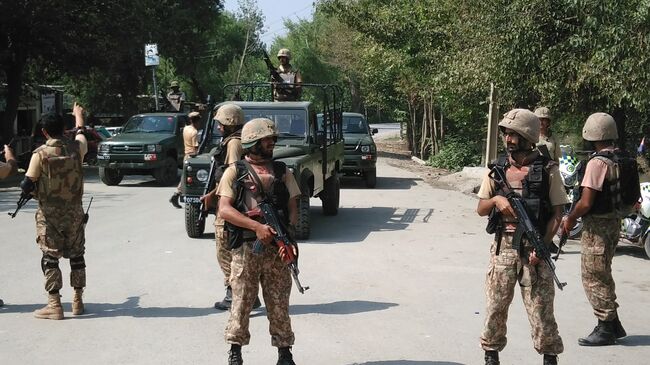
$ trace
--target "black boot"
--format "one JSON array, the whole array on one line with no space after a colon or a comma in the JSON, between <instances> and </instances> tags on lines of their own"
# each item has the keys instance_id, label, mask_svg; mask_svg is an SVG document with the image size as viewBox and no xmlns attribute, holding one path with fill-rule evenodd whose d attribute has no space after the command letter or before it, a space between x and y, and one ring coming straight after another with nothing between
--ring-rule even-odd
<instances>
[{"instance_id":1,"label":"black boot","mask_svg":"<svg viewBox=\"0 0 650 365\"><path fill-rule=\"evenodd\" d=\"M485 365L500 365L498 351L485 351Z\"/></svg>"},{"instance_id":2,"label":"black boot","mask_svg":"<svg viewBox=\"0 0 650 365\"><path fill-rule=\"evenodd\" d=\"M279 353L278 361L276 365L296 365L294 361L293 360L292 355L290 351L291 347L281 347L283 348L278 348L278 355Z\"/></svg>"},{"instance_id":3,"label":"black boot","mask_svg":"<svg viewBox=\"0 0 650 365\"><path fill-rule=\"evenodd\" d=\"M544 353L543 360L543 365L557 365L557 355L545 354Z\"/></svg>"},{"instance_id":4,"label":"black boot","mask_svg":"<svg viewBox=\"0 0 650 365\"><path fill-rule=\"evenodd\" d=\"M229 285L226 289L226 293L224 298L223 300L219 302L215 302L214 307L215 309L222 310L230 310L232 302L232 290L230 286Z\"/></svg>"},{"instance_id":5,"label":"black boot","mask_svg":"<svg viewBox=\"0 0 650 365\"><path fill-rule=\"evenodd\" d=\"M175 192L171 197L169 200L169 201L175 208L180 209L182 208L180 204L179 203L180 194L179 192Z\"/></svg>"},{"instance_id":6,"label":"black boot","mask_svg":"<svg viewBox=\"0 0 650 365\"><path fill-rule=\"evenodd\" d=\"M599 320L597 325L594 329L590 335L585 338L580 338L578 341L579 345L584 346L601 346L612 345L616 343L615 331L614 328L614 321L603 321Z\"/></svg>"},{"instance_id":7,"label":"black boot","mask_svg":"<svg viewBox=\"0 0 650 365\"><path fill-rule=\"evenodd\" d=\"M614 334L616 338L620 338L625 337L627 336L626 332L621 323L619 318L617 317L614 321L613 319L614 325Z\"/></svg>"},{"instance_id":8,"label":"black boot","mask_svg":"<svg viewBox=\"0 0 650 365\"><path fill-rule=\"evenodd\" d=\"M232 343L229 353L228 361L228 365L243 365L243 361L241 353L241 345L233 344Z\"/></svg>"}]
</instances>

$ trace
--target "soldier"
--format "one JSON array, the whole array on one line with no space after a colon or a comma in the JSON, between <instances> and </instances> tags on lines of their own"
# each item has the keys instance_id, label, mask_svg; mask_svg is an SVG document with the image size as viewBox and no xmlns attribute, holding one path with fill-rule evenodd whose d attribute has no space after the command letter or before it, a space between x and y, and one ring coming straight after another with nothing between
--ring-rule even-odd
<instances>
[{"instance_id":1,"label":"soldier","mask_svg":"<svg viewBox=\"0 0 650 365\"><path fill-rule=\"evenodd\" d=\"M64 123L61 115L50 113L43 115L40 123L47 142L33 152L29 166L21 186L24 193L32 193L39 202L39 207L36 213L37 242L42 252L41 267L45 276L45 290L49 293L48 305L33 312L36 318L60 320L64 317L59 291L62 287L62 275L58 265L60 257L69 258L71 268L70 283L74 290L72 306L72 315L84 314L82 295L86 282L86 278L84 254L85 250L84 213L82 205L83 185L82 161L87 151L87 141L83 133L84 123L82 107L75 103L73 109L77 131L74 142L63 138Z\"/></svg>"},{"instance_id":2,"label":"soldier","mask_svg":"<svg viewBox=\"0 0 650 365\"><path fill-rule=\"evenodd\" d=\"M619 168L612 160L603 156L593 156L588 161L581 184L581 196L574 209L563 222L563 229L568 232L579 217L583 217L583 229L581 239L582 250L581 259L582 283L587 297L598 320L598 324L589 336L577 340L580 346L599 346L615 344L617 338L625 337L626 333L618 317L615 286L611 270L612 259L618 242L621 218L614 203L619 195ZM613 118L605 113L594 113L586 120L582 133L583 139L593 143L596 153L615 151L614 142L618 137L616 124Z\"/></svg>"},{"instance_id":3,"label":"soldier","mask_svg":"<svg viewBox=\"0 0 650 365\"><path fill-rule=\"evenodd\" d=\"M197 153L199 144L198 137L198 131L201 127L201 119L200 113L195 111L188 114L189 120L189 124L183 128L184 154L184 160L186 160L192 155ZM169 200L174 207L178 209L182 208L179 203L179 199L181 192L181 181L177 187L177 191L173 194Z\"/></svg>"},{"instance_id":4,"label":"soldier","mask_svg":"<svg viewBox=\"0 0 650 365\"><path fill-rule=\"evenodd\" d=\"M178 81L172 81L170 84L171 91L167 94L167 99L171 107L175 111L180 111L183 103L186 99L185 93L180 90Z\"/></svg>"},{"instance_id":5,"label":"soldier","mask_svg":"<svg viewBox=\"0 0 650 365\"><path fill-rule=\"evenodd\" d=\"M499 353L506 345L506 323L509 306L513 299L515 284L519 284L524 305L527 311L535 350L543 356L544 365L557 364L557 355L563 352L563 345L553 313L554 285L550 268L540 263L527 239L516 240L517 221L513 209L500 187L496 186L495 182L486 176L477 195L480 199L476 212L481 216L496 214L500 219L497 225L495 241L491 245L491 257L486 279L486 289L487 305L485 325L480 339L481 345L485 352L485 365L499 365ZM534 148L539 139L540 121L533 113L525 109L514 109L507 113L499 124L508 156L501 156L497 163L505 169L508 182L526 200L528 212L531 217L539 217L535 222L545 242L549 244L558 227L563 205L567 203L567 196L564 190L557 164ZM520 250L512 248L519 243ZM530 181L541 182L535 184Z\"/></svg>"},{"instance_id":6,"label":"soldier","mask_svg":"<svg viewBox=\"0 0 650 365\"><path fill-rule=\"evenodd\" d=\"M8 145L4 145L4 152L6 163L0 162L0 180L4 179L17 171L17 163L12 149ZM4 305L4 302L0 298L0 307Z\"/></svg>"},{"instance_id":7,"label":"soldier","mask_svg":"<svg viewBox=\"0 0 650 365\"><path fill-rule=\"evenodd\" d=\"M289 49L284 48L279 50L277 57L280 63L280 64L276 70L284 82L292 85L275 85L274 90L274 99L278 101L295 101L300 100L302 90L300 85L302 82L302 78L300 72L297 68L293 68L290 63L291 57L291 53Z\"/></svg>"},{"instance_id":8,"label":"soldier","mask_svg":"<svg viewBox=\"0 0 650 365\"><path fill-rule=\"evenodd\" d=\"M550 131L551 115L550 110L546 107L539 107L534 112L540 121L540 139L536 146L545 145L549 152L550 157L558 163L562 155L561 149L559 144L556 139L552 134L551 129Z\"/></svg>"},{"instance_id":9,"label":"soldier","mask_svg":"<svg viewBox=\"0 0 650 365\"><path fill-rule=\"evenodd\" d=\"M216 194L220 197L218 214L226 223L224 230L228 244L232 250L231 275L230 282L233 294L231 313L225 333L226 342L232 345L229 354L229 365L242 365L241 346L249 344L250 334L248 329L250 312L261 285L269 319L272 345L278 347L279 357L277 365L295 365L290 349L295 341L288 310L292 283L289 270L282 260L285 256L285 252L270 244L275 232L270 226L261 222L258 205L263 190L290 228L297 222L297 199L300 194L300 190L293 175L284 163L272 161L273 149L278 135L273 121L265 118L258 118L250 121L243 126L241 141L247 165L242 161L225 170ZM264 248L261 253L253 251L253 244L257 239L262 243ZM249 171L254 171L264 186L258 186Z\"/></svg>"}]
</instances>

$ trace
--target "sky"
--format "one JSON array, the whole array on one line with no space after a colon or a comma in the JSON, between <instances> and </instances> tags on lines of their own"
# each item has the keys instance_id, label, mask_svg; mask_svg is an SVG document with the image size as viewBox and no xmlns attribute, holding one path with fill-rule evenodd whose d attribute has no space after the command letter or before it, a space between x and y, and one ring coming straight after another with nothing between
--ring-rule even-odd
<instances>
[{"instance_id":1,"label":"sky","mask_svg":"<svg viewBox=\"0 0 650 365\"><path fill-rule=\"evenodd\" d=\"M286 29L284 26L284 19L296 20L301 19L311 20L313 12L313 4L314 0L257 0L257 5L265 17L264 26L264 32L261 37L261 40L268 45L272 43L274 38L286 35ZM232 12L237 12L238 8L238 0L225 0L225 10Z\"/></svg>"}]
</instances>

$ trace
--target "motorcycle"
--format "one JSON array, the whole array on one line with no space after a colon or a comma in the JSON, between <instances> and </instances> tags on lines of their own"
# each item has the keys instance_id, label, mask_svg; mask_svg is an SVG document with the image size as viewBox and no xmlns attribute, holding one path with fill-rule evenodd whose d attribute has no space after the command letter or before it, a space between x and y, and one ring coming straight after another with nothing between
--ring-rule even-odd
<instances>
[{"instance_id":1,"label":"motorcycle","mask_svg":"<svg viewBox=\"0 0 650 365\"><path fill-rule=\"evenodd\" d=\"M640 184L641 190L641 202L637 206L637 210L636 212L625 217L621 222L621 228L620 237L622 241L637 247L643 247L647 256L650 257L650 183L646 182Z\"/></svg>"},{"instance_id":2,"label":"motorcycle","mask_svg":"<svg viewBox=\"0 0 650 365\"><path fill-rule=\"evenodd\" d=\"M570 203L565 205L563 214L564 216L568 215L574 202L574 189L581 183L578 180L578 173L581 162L576 157L573 148L569 145L561 145L562 156L559 162L559 171ZM583 225L582 218L578 218L574 226L569 233L569 238L573 239L579 237L581 234ZM557 236L561 237L561 227L558 231Z\"/></svg>"}]
</instances>

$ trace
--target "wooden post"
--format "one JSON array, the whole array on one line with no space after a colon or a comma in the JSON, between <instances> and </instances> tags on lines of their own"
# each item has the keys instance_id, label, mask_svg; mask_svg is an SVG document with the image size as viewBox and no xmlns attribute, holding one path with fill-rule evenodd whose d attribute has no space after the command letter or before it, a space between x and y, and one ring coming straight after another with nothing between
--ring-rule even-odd
<instances>
[{"instance_id":1,"label":"wooden post","mask_svg":"<svg viewBox=\"0 0 650 365\"><path fill-rule=\"evenodd\" d=\"M498 96L493 83L491 83L491 87L489 103L489 112L488 121L487 138L486 149L484 157L484 165L486 168L488 164L496 158L498 139L498 122L499 110L497 100Z\"/></svg>"}]
</instances>

